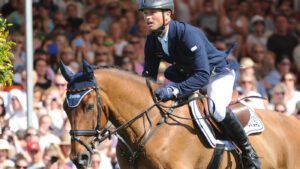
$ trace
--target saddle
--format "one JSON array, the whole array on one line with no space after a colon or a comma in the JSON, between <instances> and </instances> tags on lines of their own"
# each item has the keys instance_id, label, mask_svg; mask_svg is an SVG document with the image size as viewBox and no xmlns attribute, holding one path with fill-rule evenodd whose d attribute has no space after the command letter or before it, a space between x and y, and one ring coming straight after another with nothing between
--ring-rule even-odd
<instances>
[{"instance_id":1,"label":"saddle","mask_svg":"<svg viewBox=\"0 0 300 169\"><path fill-rule=\"evenodd\" d=\"M241 123L244 128L249 130L245 130L246 134L250 135L249 134L261 132L264 128L262 123L258 117L256 115L253 109L252 109L244 103L240 102L237 101L238 96L238 92L234 90L232 97L230 105L228 107L237 117ZM202 133L204 129L199 126L200 124L198 123L206 123L210 129L215 139L225 139L226 137L223 133L222 131L215 120L211 115L209 111L208 106L207 99L196 99L194 102L194 106L196 106L199 111L198 114L193 107L192 109L191 107L191 111L195 119L196 118L202 118L206 119L200 122L196 120L196 121L198 125L202 131ZM253 121L258 124L255 124L257 128L253 128L249 129L248 128L252 126ZM192 97L196 97L201 93L194 93L189 99ZM190 104L190 108L191 106L193 104Z\"/></svg>"}]
</instances>

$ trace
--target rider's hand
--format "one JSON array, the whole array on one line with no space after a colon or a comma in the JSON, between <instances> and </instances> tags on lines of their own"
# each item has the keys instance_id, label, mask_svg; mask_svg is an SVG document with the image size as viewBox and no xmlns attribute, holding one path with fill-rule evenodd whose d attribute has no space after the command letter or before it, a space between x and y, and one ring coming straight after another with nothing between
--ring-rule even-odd
<instances>
[{"instance_id":1,"label":"rider's hand","mask_svg":"<svg viewBox=\"0 0 300 169\"><path fill-rule=\"evenodd\" d=\"M167 101L173 99L175 99L179 93L179 92L178 88L177 88L173 86L166 86L162 87L157 90L156 91L155 93L158 99L159 100L163 101Z\"/></svg>"}]
</instances>

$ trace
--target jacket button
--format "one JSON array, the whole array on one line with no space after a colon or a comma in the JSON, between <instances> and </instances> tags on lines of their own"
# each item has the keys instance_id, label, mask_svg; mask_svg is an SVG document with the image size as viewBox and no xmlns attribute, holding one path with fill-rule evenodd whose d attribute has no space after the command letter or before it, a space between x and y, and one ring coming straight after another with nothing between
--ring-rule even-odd
<instances>
[{"instance_id":1,"label":"jacket button","mask_svg":"<svg viewBox=\"0 0 300 169\"><path fill-rule=\"evenodd\" d=\"M173 62L174 65L176 65L176 62Z\"/></svg>"},{"instance_id":2,"label":"jacket button","mask_svg":"<svg viewBox=\"0 0 300 169\"><path fill-rule=\"evenodd\" d=\"M183 72L185 70L181 69L180 68L180 72Z\"/></svg>"}]
</instances>

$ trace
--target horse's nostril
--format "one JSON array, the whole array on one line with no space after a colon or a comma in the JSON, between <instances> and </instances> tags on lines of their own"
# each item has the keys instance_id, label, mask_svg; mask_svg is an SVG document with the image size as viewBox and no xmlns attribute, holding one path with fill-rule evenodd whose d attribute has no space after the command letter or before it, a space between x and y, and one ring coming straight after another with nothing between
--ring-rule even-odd
<instances>
[{"instance_id":1,"label":"horse's nostril","mask_svg":"<svg viewBox=\"0 0 300 169\"><path fill-rule=\"evenodd\" d=\"M90 155L87 151L86 153L83 153L79 155L78 164L86 167L89 165L90 159Z\"/></svg>"}]
</instances>

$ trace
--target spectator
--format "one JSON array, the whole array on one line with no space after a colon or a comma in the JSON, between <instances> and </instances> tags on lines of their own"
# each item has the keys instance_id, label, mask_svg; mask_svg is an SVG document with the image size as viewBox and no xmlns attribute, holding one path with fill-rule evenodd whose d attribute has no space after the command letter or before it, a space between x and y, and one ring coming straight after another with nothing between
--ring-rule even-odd
<instances>
[{"instance_id":1,"label":"spectator","mask_svg":"<svg viewBox=\"0 0 300 169\"><path fill-rule=\"evenodd\" d=\"M23 35L19 33L18 33L11 35L11 40L17 43L16 44L13 48L12 51L14 55L14 57L12 59L15 71L16 70L20 70L25 68L26 55L25 50L25 39Z\"/></svg>"},{"instance_id":2,"label":"spectator","mask_svg":"<svg viewBox=\"0 0 300 169\"><path fill-rule=\"evenodd\" d=\"M100 169L101 163L101 156L99 152L94 152L96 153L92 154L91 159L91 169Z\"/></svg>"},{"instance_id":3,"label":"spectator","mask_svg":"<svg viewBox=\"0 0 300 169\"><path fill-rule=\"evenodd\" d=\"M130 71L135 72L134 62L128 57L122 57L121 60L122 58L121 63L121 68L127 71Z\"/></svg>"},{"instance_id":4,"label":"spectator","mask_svg":"<svg viewBox=\"0 0 300 169\"><path fill-rule=\"evenodd\" d=\"M6 117L6 112L5 107L4 100L0 95L0 129L1 131L3 127L7 125L8 125L8 123Z\"/></svg>"},{"instance_id":5,"label":"spectator","mask_svg":"<svg viewBox=\"0 0 300 169\"><path fill-rule=\"evenodd\" d=\"M60 137L61 141L59 145L60 149L61 153L62 151L63 160L65 164L65 166L68 166L68 168L76 169L76 167L71 160L69 156L70 156L71 148L71 138L69 133L68 132L64 132L64 134Z\"/></svg>"},{"instance_id":6,"label":"spectator","mask_svg":"<svg viewBox=\"0 0 300 169\"><path fill-rule=\"evenodd\" d=\"M103 46L99 46L95 51L95 60L94 64L97 66L112 66L114 63L114 58L112 54L111 53L111 52L107 47Z\"/></svg>"},{"instance_id":7,"label":"spectator","mask_svg":"<svg viewBox=\"0 0 300 169\"><path fill-rule=\"evenodd\" d=\"M282 79L284 84L285 84L287 89L286 96L287 116L288 115L292 115L295 111L296 108L296 104L299 100L300 102L300 91L297 90L295 85L297 80L295 74L294 74L290 72L290 73L285 74Z\"/></svg>"},{"instance_id":8,"label":"spectator","mask_svg":"<svg viewBox=\"0 0 300 169\"><path fill-rule=\"evenodd\" d=\"M250 52L250 57L255 63L254 68L256 73L255 75L258 80L260 80L262 79L275 69L275 59L271 53L267 51L265 46L261 44L253 44L251 49Z\"/></svg>"},{"instance_id":9,"label":"spectator","mask_svg":"<svg viewBox=\"0 0 300 169\"><path fill-rule=\"evenodd\" d=\"M108 0L110 1L106 1L106 12L103 19L100 24L99 28L107 32L111 29L109 28L112 23L113 22L118 20L119 17L120 19L122 12L121 14L121 9L120 2L117 0Z\"/></svg>"},{"instance_id":10,"label":"spectator","mask_svg":"<svg viewBox=\"0 0 300 169\"><path fill-rule=\"evenodd\" d=\"M104 37L106 36L106 32L103 31L99 29L95 29L97 30L93 30L92 33L93 38L92 45L93 45L92 47L94 51L100 46L102 46L104 42Z\"/></svg>"},{"instance_id":11,"label":"spectator","mask_svg":"<svg viewBox=\"0 0 300 169\"><path fill-rule=\"evenodd\" d=\"M55 144L59 144L60 143L60 139L55 135L52 132L53 127L52 125L53 123L51 117L48 115L44 115L39 118L39 136L40 138L39 143L42 150L43 150L48 147L49 147L51 143Z\"/></svg>"},{"instance_id":12,"label":"spectator","mask_svg":"<svg viewBox=\"0 0 300 169\"><path fill-rule=\"evenodd\" d=\"M289 57L289 60L293 61L292 54L292 53L298 42L297 38L289 32L289 24L287 18L283 15L279 15L275 18L276 30L268 39L267 42L267 49L275 53L276 59L276 61L281 60L283 59L281 58L285 55Z\"/></svg>"},{"instance_id":13,"label":"spectator","mask_svg":"<svg viewBox=\"0 0 300 169\"><path fill-rule=\"evenodd\" d=\"M21 90L17 89L14 89L9 92L8 99L7 112L7 116L9 119L9 125L12 131L16 132L17 131L21 129L25 130L27 127L27 113L26 105L27 101L26 100L26 96ZM37 123L37 117L35 116L33 116L33 124L36 128L38 126Z\"/></svg>"},{"instance_id":14,"label":"spectator","mask_svg":"<svg viewBox=\"0 0 300 169\"><path fill-rule=\"evenodd\" d=\"M263 99L257 98L251 98L251 96L257 97L261 97L261 96L256 90L256 80L254 75L252 74L241 73L241 75L239 85L241 89L239 98L242 99L246 98L245 99L245 100L250 107L255 108L262 109L266 109L267 107L267 103L265 103Z\"/></svg>"},{"instance_id":15,"label":"spectator","mask_svg":"<svg viewBox=\"0 0 300 169\"><path fill-rule=\"evenodd\" d=\"M300 102L297 102L296 105L296 109L293 115L298 119L300 120Z\"/></svg>"},{"instance_id":16,"label":"spectator","mask_svg":"<svg viewBox=\"0 0 300 169\"><path fill-rule=\"evenodd\" d=\"M138 36L134 35L132 36L130 36L129 39L129 44L133 45L134 49L137 54L138 59L137 60L141 63L145 62L144 61L144 51L145 41L141 40L143 39Z\"/></svg>"},{"instance_id":17,"label":"spectator","mask_svg":"<svg viewBox=\"0 0 300 169\"><path fill-rule=\"evenodd\" d=\"M47 111L47 113L51 118L51 122L52 122L51 126L52 132L56 135L60 135L64 120L67 118L65 111L63 109L63 101L59 89L55 87L50 87L52 88L47 89L44 94L44 100L43 100L45 105L44 105ZM67 83L65 81L65 89Z\"/></svg>"},{"instance_id":18,"label":"spectator","mask_svg":"<svg viewBox=\"0 0 300 169\"><path fill-rule=\"evenodd\" d=\"M1 12L2 16L6 18L6 17L16 10L18 6L18 0L10 0L6 2L1 8Z\"/></svg>"},{"instance_id":19,"label":"spectator","mask_svg":"<svg viewBox=\"0 0 300 169\"><path fill-rule=\"evenodd\" d=\"M135 49L133 45L129 44L125 45L127 46L124 46L122 54L122 57L129 57L134 64L134 70L136 73L141 75L143 71L144 67L143 69L143 65L139 60L139 58Z\"/></svg>"},{"instance_id":20,"label":"spectator","mask_svg":"<svg viewBox=\"0 0 300 169\"><path fill-rule=\"evenodd\" d=\"M69 66L72 61L76 59L75 57L75 53L74 53L72 48L69 46L64 46L61 50L59 55L60 55L61 62L62 60L64 64L68 66Z\"/></svg>"},{"instance_id":21,"label":"spectator","mask_svg":"<svg viewBox=\"0 0 300 169\"><path fill-rule=\"evenodd\" d=\"M225 42L228 44L235 43L235 41L238 45L236 50L239 54L240 52L240 51L243 47L243 37L247 34L248 30L248 22L246 18L242 16L239 15L238 7L236 4L232 4L226 8L226 13L220 13L220 18L219 27L221 35L225 38Z\"/></svg>"},{"instance_id":22,"label":"spectator","mask_svg":"<svg viewBox=\"0 0 300 169\"><path fill-rule=\"evenodd\" d=\"M208 36L210 39L217 36L219 32L219 19L217 11L214 8L214 1L206 0L203 3L203 12L200 13L197 20L197 25L201 28L206 32L207 32Z\"/></svg>"},{"instance_id":23,"label":"spectator","mask_svg":"<svg viewBox=\"0 0 300 169\"><path fill-rule=\"evenodd\" d=\"M92 37L91 30L92 32L90 25L83 23L84 24L80 25L79 32L72 41L72 47L75 52L76 60L80 63L82 59L86 59L90 64L93 64L94 60L94 54L92 48Z\"/></svg>"},{"instance_id":24,"label":"spectator","mask_svg":"<svg viewBox=\"0 0 300 169\"><path fill-rule=\"evenodd\" d=\"M50 69L52 69L47 66L49 66L47 61L45 59L39 58L34 60L34 68L37 73L37 81L35 85L35 87L38 87L44 90L48 89L51 86L52 82L51 77L49 77L47 76L47 72L48 68Z\"/></svg>"},{"instance_id":25,"label":"spectator","mask_svg":"<svg viewBox=\"0 0 300 169\"><path fill-rule=\"evenodd\" d=\"M275 105L281 103L285 104L286 97L285 96L287 92L287 90L286 86L282 83L278 83L272 90L271 92L270 101L268 107L269 110L273 110L275 109Z\"/></svg>"},{"instance_id":26,"label":"spectator","mask_svg":"<svg viewBox=\"0 0 300 169\"><path fill-rule=\"evenodd\" d=\"M285 74L290 72L291 68L291 60L290 62L289 57L285 56L287 57L280 58L282 59L277 63L276 64L276 68L263 78L262 82L265 87L268 91L271 91L272 88L281 81L282 76L286 75Z\"/></svg>"},{"instance_id":27,"label":"spectator","mask_svg":"<svg viewBox=\"0 0 300 169\"><path fill-rule=\"evenodd\" d=\"M25 24L24 26L25 20L25 6L24 4L25 0L17 0L17 9L11 13L7 16L8 21L13 24L13 28L12 30L13 32L17 32L21 31L20 32L24 31Z\"/></svg>"},{"instance_id":28,"label":"spectator","mask_svg":"<svg viewBox=\"0 0 300 169\"><path fill-rule=\"evenodd\" d=\"M274 111L287 115L287 108L285 104L283 103L278 103L274 105Z\"/></svg>"},{"instance_id":29,"label":"spectator","mask_svg":"<svg viewBox=\"0 0 300 169\"><path fill-rule=\"evenodd\" d=\"M256 69L255 68L256 65L251 58L245 57L241 59L240 68L240 74L253 76L255 77L254 81L255 85L255 91L257 91L262 97L266 98L268 97L265 89L263 85L256 79L255 75L257 75Z\"/></svg>"},{"instance_id":30,"label":"spectator","mask_svg":"<svg viewBox=\"0 0 300 169\"><path fill-rule=\"evenodd\" d=\"M122 51L125 45L129 44L128 43L124 38L124 32L122 31L121 24L118 22L116 21L114 22L110 25L108 33L109 33L112 38L114 42L115 54L116 56L121 57L122 55Z\"/></svg>"},{"instance_id":31,"label":"spectator","mask_svg":"<svg viewBox=\"0 0 300 169\"><path fill-rule=\"evenodd\" d=\"M69 3L66 7L67 26L67 29L73 34L71 35L75 35L78 30L78 26L82 24L84 20L80 17L78 15L78 9L76 4L74 3Z\"/></svg>"},{"instance_id":32,"label":"spectator","mask_svg":"<svg viewBox=\"0 0 300 169\"><path fill-rule=\"evenodd\" d=\"M256 44L259 44L263 46L266 46L267 42L267 40L271 34L271 32L267 31L265 27L265 20L262 16L256 15L252 17L251 22L251 26L253 33L247 35L246 42L246 46L244 46L248 49L245 49L249 52L250 51L252 46Z\"/></svg>"},{"instance_id":33,"label":"spectator","mask_svg":"<svg viewBox=\"0 0 300 169\"><path fill-rule=\"evenodd\" d=\"M63 101L65 98L66 93L67 89L67 82L63 76L61 75L63 74L57 73L55 76L53 83L54 85L58 90L59 94L59 98Z\"/></svg>"},{"instance_id":34,"label":"spectator","mask_svg":"<svg viewBox=\"0 0 300 169\"><path fill-rule=\"evenodd\" d=\"M18 169L27 169L27 168L29 164L29 163L24 156L21 155L17 157L15 161L15 168Z\"/></svg>"},{"instance_id":35,"label":"spectator","mask_svg":"<svg viewBox=\"0 0 300 169\"><path fill-rule=\"evenodd\" d=\"M9 158L9 154L10 148L8 141L4 139L0 139L0 168L13 167L14 167L14 165L13 160L12 162Z\"/></svg>"},{"instance_id":36,"label":"spectator","mask_svg":"<svg viewBox=\"0 0 300 169\"><path fill-rule=\"evenodd\" d=\"M42 155L43 157L43 151L41 149L38 141L32 141L30 142L29 142L27 146L27 150L30 156L31 160L30 165L29 163L28 169L38 169L43 168L45 167L45 163L43 161Z\"/></svg>"}]
</instances>

